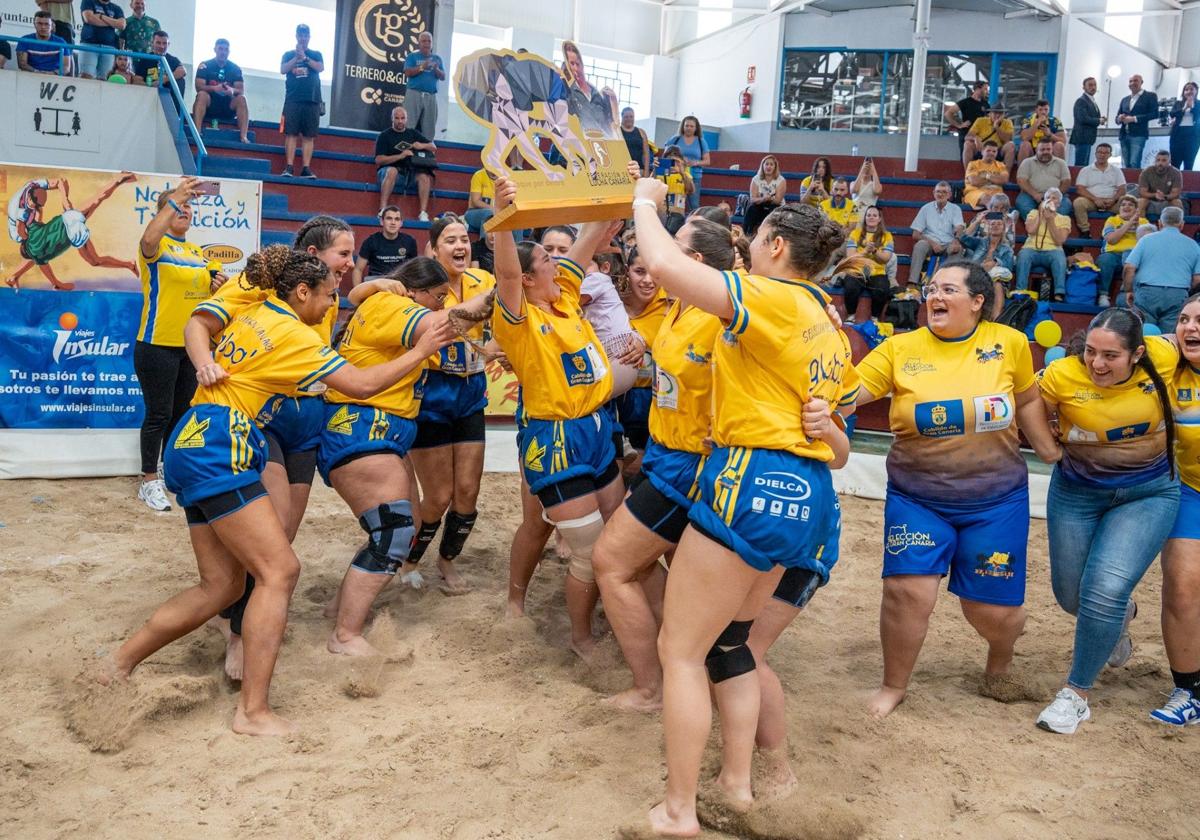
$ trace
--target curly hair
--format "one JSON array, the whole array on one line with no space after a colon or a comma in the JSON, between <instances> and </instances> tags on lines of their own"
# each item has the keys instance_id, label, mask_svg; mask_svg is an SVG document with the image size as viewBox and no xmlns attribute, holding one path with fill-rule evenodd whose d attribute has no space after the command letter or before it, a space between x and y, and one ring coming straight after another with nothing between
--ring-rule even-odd
<instances>
[{"instance_id":1,"label":"curly hair","mask_svg":"<svg viewBox=\"0 0 1200 840\"><path fill-rule=\"evenodd\" d=\"M284 300L301 285L316 289L329 278L330 270L318 257L303 251L296 251L284 245L273 245L251 255L247 260L245 276L249 283L258 288L271 291Z\"/></svg>"},{"instance_id":2,"label":"curly hair","mask_svg":"<svg viewBox=\"0 0 1200 840\"><path fill-rule=\"evenodd\" d=\"M845 235L841 227L827 218L820 210L810 205L785 204L775 209L763 220L762 227L770 238L782 237L788 246L788 260L791 268L806 277L814 276L826 267L832 254L845 242Z\"/></svg>"}]
</instances>

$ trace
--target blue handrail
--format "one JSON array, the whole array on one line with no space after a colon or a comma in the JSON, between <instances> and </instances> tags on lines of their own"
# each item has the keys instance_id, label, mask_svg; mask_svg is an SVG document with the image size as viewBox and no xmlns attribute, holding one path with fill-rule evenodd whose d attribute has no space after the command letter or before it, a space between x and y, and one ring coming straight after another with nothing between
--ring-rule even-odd
<instances>
[{"instance_id":1,"label":"blue handrail","mask_svg":"<svg viewBox=\"0 0 1200 840\"><path fill-rule=\"evenodd\" d=\"M64 48L68 54L76 52L89 52L108 55L126 55L132 59L151 59L159 64L161 78L168 80L170 93L177 106L179 117L179 134L177 139L186 143L190 137L196 148L195 165L197 175L202 173L204 160L208 155L206 147L189 111L177 82L164 56L154 54L137 52L90 44L69 44ZM31 36L13 36L0 34L0 40L11 42L15 45L22 41L29 40ZM62 75L62 64L60 60L58 75Z\"/></svg>"}]
</instances>

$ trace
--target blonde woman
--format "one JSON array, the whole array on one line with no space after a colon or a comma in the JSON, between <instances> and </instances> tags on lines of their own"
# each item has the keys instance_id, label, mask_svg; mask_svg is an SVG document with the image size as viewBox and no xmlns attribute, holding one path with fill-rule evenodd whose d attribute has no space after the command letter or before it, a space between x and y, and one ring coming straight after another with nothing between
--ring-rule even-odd
<instances>
[{"instance_id":1,"label":"blonde woman","mask_svg":"<svg viewBox=\"0 0 1200 840\"><path fill-rule=\"evenodd\" d=\"M747 236L752 238L763 220L772 210L784 203L787 183L780 170L778 159L770 153L763 158L756 174L751 180L750 191L750 205L745 215L744 229Z\"/></svg>"}]
</instances>

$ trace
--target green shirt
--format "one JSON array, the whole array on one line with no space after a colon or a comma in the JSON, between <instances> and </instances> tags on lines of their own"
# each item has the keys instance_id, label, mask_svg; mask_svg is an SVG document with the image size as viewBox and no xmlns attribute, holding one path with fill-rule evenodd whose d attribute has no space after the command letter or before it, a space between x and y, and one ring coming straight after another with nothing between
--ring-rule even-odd
<instances>
[{"instance_id":1,"label":"green shirt","mask_svg":"<svg viewBox=\"0 0 1200 840\"><path fill-rule=\"evenodd\" d=\"M131 15L125 19L126 26L123 32L124 48L134 52L149 53L153 33L161 28L159 20L146 14L140 18Z\"/></svg>"}]
</instances>

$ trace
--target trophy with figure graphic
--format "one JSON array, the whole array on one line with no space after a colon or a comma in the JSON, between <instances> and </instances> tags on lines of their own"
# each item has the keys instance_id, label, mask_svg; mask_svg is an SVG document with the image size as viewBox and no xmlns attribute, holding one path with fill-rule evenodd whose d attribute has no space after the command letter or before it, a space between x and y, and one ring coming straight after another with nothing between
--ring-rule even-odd
<instances>
[{"instance_id":1,"label":"trophy with figure graphic","mask_svg":"<svg viewBox=\"0 0 1200 840\"><path fill-rule=\"evenodd\" d=\"M563 50L568 59L561 70L543 58L532 53L507 50L479 50L461 60L454 73L456 99L467 114L491 132L482 152L482 166L495 177L508 177L518 185L518 200L484 224L487 231L529 229L567 221L571 223L624 218L631 216L633 191L627 170L629 154L619 128L616 97L609 89L598 90L587 83L577 46L564 41ZM516 156L529 168L516 168L511 164ZM549 142L549 151L543 152L543 141Z\"/></svg>"}]
</instances>

